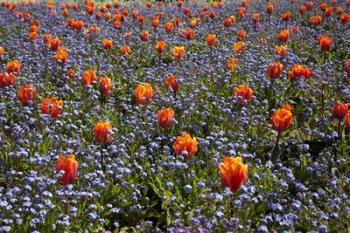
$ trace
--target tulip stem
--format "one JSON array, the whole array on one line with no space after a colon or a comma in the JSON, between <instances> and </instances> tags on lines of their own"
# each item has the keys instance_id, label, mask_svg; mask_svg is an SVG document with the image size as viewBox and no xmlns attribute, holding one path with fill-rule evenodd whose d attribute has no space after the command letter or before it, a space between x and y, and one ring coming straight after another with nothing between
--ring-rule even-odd
<instances>
[{"instance_id":1,"label":"tulip stem","mask_svg":"<svg viewBox=\"0 0 350 233\"><path fill-rule=\"evenodd\" d=\"M277 161L280 155L280 153L279 142L281 133L279 131L277 136L275 145L272 150L271 155L271 160L274 165Z\"/></svg>"}]
</instances>

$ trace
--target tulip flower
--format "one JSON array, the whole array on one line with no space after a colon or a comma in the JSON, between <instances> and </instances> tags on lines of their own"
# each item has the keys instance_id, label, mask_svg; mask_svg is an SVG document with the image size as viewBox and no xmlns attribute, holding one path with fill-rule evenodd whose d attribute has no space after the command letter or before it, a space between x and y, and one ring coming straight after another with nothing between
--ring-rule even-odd
<instances>
[{"instance_id":1,"label":"tulip flower","mask_svg":"<svg viewBox=\"0 0 350 233\"><path fill-rule=\"evenodd\" d=\"M109 95L113 88L113 84L111 80L107 77L101 77L99 80L99 90L102 96L105 97L108 95Z\"/></svg>"},{"instance_id":2,"label":"tulip flower","mask_svg":"<svg viewBox=\"0 0 350 233\"><path fill-rule=\"evenodd\" d=\"M86 70L82 73L81 78L81 80L84 87L88 87L92 85L92 84L96 79L96 74L94 70Z\"/></svg>"},{"instance_id":3,"label":"tulip flower","mask_svg":"<svg viewBox=\"0 0 350 233\"><path fill-rule=\"evenodd\" d=\"M50 115L52 117L57 117L61 114L63 106L63 101L58 99L54 97L52 98L42 98L41 103L41 112L44 114Z\"/></svg>"},{"instance_id":4,"label":"tulip flower","mask_svg":"<svg viewBox=\"0 0 350 233\"><path fill-rule=\"evenodd\" d=\"M0 46L0 59L2 55L3 56L5 53L5 49L4 48Z\"/></svg>"},{"instance_id":5,"label":"tulip flower","mask_svg":"<svg viewBox=\"0 0 350 233\"><path fill-rule=\"evenodd\" d=\"M21 67L21 63L19 61L15 60L13 61L8 62L6 66L6 70L8 73L12 73L17 74L20 72Z\"/></svg>"},{"instance_id":6,"label":"tulip flower","mask_svg":"<svg viewBox=\"0 0 350 233\"><path fill-rule=\"evenodd\" d=\"M266 6L266 13L270 15L272 14L274 7L275 6L271 3L267 3Z\"/></svg>"},{"instance_id":7,"label":"tulip flower","mask_svg":"<svg viewBox=\"0 0 350 233\"><path fill-rule=\"evenodd\" d=\"M314 26L318 26L320 25L322 21L322 17L320 16L311 16L309 19L309 23Z\"/></svg>"},{"instance_id":8,"label":"tulip flower","mask_svg":"<svg viewBox=\"0 0 350 233\"><path fill-rule=\"evenodd\" d=\"M192 138L188 133L185 132L181 134L183 135L177 137L173 145L173 148L177 156L178 155L184 155L186 159L191 159L197 151L197 149L198 143L196 137Z\"/></svg>"},{"instance_id":9,"label":"tulip flower","mask_svg":"<svg viewBox=\"0 0 350 233\"><path fill-rule=\"evenodd\" d=\"M139 104L144 105L150 103L153 97L153 90L152 86L148 83L142 83L144 84L139 84L136 88L134 92L134 98L136 103Z\"/></svg>"},{"instance_id":10,"label":"tulip flower","mask_svg":"<svg viewBox=\"0 0 350 233\"><path fill-rule=\"evenodd\" d=\"M165 86L170 90L176 95L177 92L180 86L176 79L174 75L170 74L165 78L164 82Z\"/></svg>"},{"instance_id":11,"label":"tulip flower","mask_svg":"<svg viewBox=\"0 0 350 233\"><path fill-rule=\"evenodd\" d=\"M218 166L222 184L224 187L228 187L233 192L238 192L241 188L246 182L248 178L248 166L244 164L241 157L224 157L224 162L219 164L219 166Z\"/></svg>"},{"instance_id":12,"label":"tulip flower","mask_svg":"<svg viewBox=\"0 0 350 233\"><path fill-rule=\"evenodd\" d=\"M61 46L61 47L58 48L56 54L53 56L55 60L63 65L64 65L66 61L68 58L68 54L67 49Z\"/></svg>"},{"instance_id":13,"label":"tulip flower","mask_svg":"<svg viewBox=\"0 0 350 233\"><path fill-rule=\"evenodd\" d=\"M248 86L242 85L237 86L239 87L234 87L232 91L232 94L235 96L242 98L242 102L243 101L249 102L251 100L253 93L252 89Z\"/></svg>"},{"instance_id":14,"label":"tulip flower","mask_svg":"<svg viewBox=\"0 0 350 233\"><path fill-rule=\"evenodd\" d=\"M1 72L0 73L0 87L13 86L16 84L16 77L13 73Z\"/></svg>"},{"instance_id":15,"label":"tulip flower","mask_svg":"<svg viewBox=\"0 0 350 233\"><path fill-rule=\"evenodd\" d=\"M112 40L107 39L103 39L102 42L103 48L107 50L109 50L113 48L113 44Z\"/></svg>"},{"instance_id":16,"label":"tulip flower","mask_svg":"<svg viewBox=\"0 0 350 233\"><path fill-rule=\"evenodd\" d=\"M98 121L94 126L94 135L95 139L100 145L104 145L110 142L112 138L112 126L110 122Z\"/></svg>"},{"instance_id":17,"label":"tulip flower","mask_svg":"<svg viewBox=\"0 0 350 233\"><path fill-rule=\"evenodd\" d=\"M273 80L278 78L281 74L283 70L283 64L279 63L281 62L275 62L277 63L273 63L269 65L268 65L267 69L267 73L266 71L268 77Z\"/></svg>"},{"instance_id":18,"label":"tulip flower","mask_svg":"<svg viewBox=\"0 0 350 233\"><path fill-rule=\"evenodd\" d=\"M171 22L169 22L164 25L164 27L167 34L168 32L168 34L172 32L173 30L173 23Z\"/></svg>"},{"instance_id":19,"label":"tulip flower","mask_svg":"<svg viewBox=\"0 0 350 233\"><path fill-rule=\"evenodd\" d=\"M284 45L280 46L276 46L274 50L275 54L278 55L282 58L286 56L288 50L288 46L287 45Z\"/></svg>"},{"instance_id":20,"label":"tulip flower","mask_svg":"<svg viewBox=\"0 0 350 233\"><path fill-rule=\"evenodd\" d=\"M171 51L171 55L178 61L179 61L184 57L185 53L185 47L183 46L176 46L172 48Z\"/></svg>"},{"instance_id":21,"label":"tulip flower","mask_svg":"<svg viewBox=\"0 0 350 233\"><path fill-rule=\"evenodd\" d=\"M240 41L236 42L233 44L233 50L235 54L243 53L245 49L245 45L244 42Z\"/></svg>"},{"instance_id":22,"label":"tulip flower","mask_svg":"<svg viewBox=\"0 0 350 233\"><path fill-rule=\"evenodd\" d=\"M238 63L236 59L234 58L230 58L230 59L226 64L227 69L231 71L235 70L237 67L237 63Z\"/></svg>"},{"instance_id":23,"label":"tulip flower","mask_svg":"<svg viewBox=\"0 0 350 233\"><path fill-rule=\"evenodd\" d=\"M30 84L28 84L20 87L18 93L18 98L22 105L26 105L29 101L33 101L35 99L36 95L36 90L34 86Z\"/></svg>"},{"instance_id":24,"label":"tulip flower","mask_svg":"<svg viewBox=\"0 0 350 233\"><path fill-rule=\"evenodd\" d=\"M68 69L66 74L69 79L73 79L75 77L76 73L76 71L72 68L70 68Z\"/></svg>"},{"instance_id":25,"label":"tulip flower","mask_svg":"<svg viewBox=\"0 0 350 233\"><path fill-rule=\"evenodd\" d=\"M332 114L333 117L340 120L344 118L347 113L349 108L348 109L348 104L344 103L336 103L336 104L333 109Z\"/></svg>"},{"instance_id":26,"label":"tulip flower","mask_svg":"<svg viewBox=\"0 0 350 233\"><path fill-rule=\"evenodd\" d=\"M312 75L312 70L309 68L305 66L297 64L293 64L289 71L288 72L288 79L292 81L296 80L299 77L304 77L306 79L310 78Z\"/></svg>"},{"instance_id":27,"label":"tulip flower","mask_svg":"<svg viewBox=\"0 0 350 233\"><path fill-rule=\"evenodd\" d=\"M284 107L275 111L272 116L272 125L274 129L280 133L285 131L289 128L292 123L293 119L293 116L291 110L288 108Z\"/></svg>"},{"instance_id":28,"label":"tulip flower","mask_svg":"<svg viewBox=\"0 0 350 233\"><path fill-rule=\"evenodd\" d=\"M318 42L322 52L324 52L330 50L332 43L332 38L331 38L327 36L321 35L318 40Z\"/></svg>"},{"instance_id":29,"label":"tulip flower","mask_svg":"<svg viewBox=\"0 0 350 233\"><path fill-rule=\"evenodd\" d=\"M156 116L159 126L166 129L166 128L170 128L172 126L173 120L175 113L173 109L171 108L167 108L162 110L161 110L157 112Z\"/></svg>"},{"instance_id":30,"label":"tulip flower","mask_svg":"<svg viewBox=\"0 0 350 233\"><path fill-rule=\"evenodd\" d=\"M278 35L278 38L280 42L285 43L288 41L289 35L289 30L287 29L283 29L285 30L281 30Z\"/></svg>"},{"instance_id":31,"label":"tulip flower","mask_svg":"<svg viewBox=\"0 0 350 233\"><path fill-rule=\"evenodd\" d=\"M215 45L217 41L216 35L214 34L208 34L207 37L207 46L208 46L210 47Z\"/></svg>"},{"instance_id":32,"label":"tulip flower","mask_svg":"<svg viewBox=\"0 0 350 233\"><path fill-rule=\"evenodd\" d=\"M56 167L56 172L64 171L64 174L61 180L62 185L66 186L66 185L74 182L76 178L77 174L78 167L78 163L75 158L75 155L71 154L67 156L60 155L59 157L55 167Z\"/></svg>"},{"instance_id":33,"label":"tulip flower","mask_svg":"<svg viewBox=\"0 0 350 233\"><path fill-rule=\"evenodd\" d=\"M140 34L140 40L143 42L147 42L148 40L149 35L148 31L142 31Z\"/></svg>"},{"instance_id":34,"label":"tulip flower","mask_svg":"<svg viewBox=\"0 0 350 233\"><path fill-rule=\"evenodd\" d=\"M48 48L51 50L57 50L60 45L60 40L57 38L49 38L48 44Z\"/></svg>"},{"instance_id":35,"label":"tulip flower","mask_svg":"<svg viewBox=\"0 0 350 233\"><path fill-rule=\"evenodd\" d=\"M293 115L291 111L292 109L290 105L286 104L282 107L282 108L275 111L272 116L272 126L278 133L275 145L271 153L271 159L274 164L278 159L280 155L279 140L282 132L286 131L290 126L292 123L293 119Z\"/></svg>"},{"instance_id":36,"label":"tulip flower","mask_svg":"<svg viewBox=\"0 0 350 233\"><path fill-rule=\"evenodd\" d=\"M164 41L160 40L161 41L156 41L155 47L156 51L160 54L164 52L162 51L164 51L166 47L166 43Z\"/></svg>"},{"instance_id":37,"label":"tulip flower","mask_svg":"<svg viewBox=\"0 0 350 233\"><path fill-rule=\"evenodd\" d=\"M129 46L125 45L124 45L122 46L121 46L119 51L122 56L128 56L130 54L131 50Z\"/></svg>"}]
</instances>

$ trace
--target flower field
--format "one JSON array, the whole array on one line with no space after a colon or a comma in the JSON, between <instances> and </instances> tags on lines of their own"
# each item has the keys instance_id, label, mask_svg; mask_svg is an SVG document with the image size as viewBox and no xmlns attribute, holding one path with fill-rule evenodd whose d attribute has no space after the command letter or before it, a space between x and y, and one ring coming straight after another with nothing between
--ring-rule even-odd
<instances>
[{"instance_id":1,"label":"flower field","mask_svg":"<svg viewBox=\"0 0 350 233\"><path fill-rule=\"evenodd\" d=\"M350 0L223 1L107 2L48 2L22 1L16 3L2 0L0 7L0 232L254 232L350 232L350 83Z\"/></svg>"}]
</instances>

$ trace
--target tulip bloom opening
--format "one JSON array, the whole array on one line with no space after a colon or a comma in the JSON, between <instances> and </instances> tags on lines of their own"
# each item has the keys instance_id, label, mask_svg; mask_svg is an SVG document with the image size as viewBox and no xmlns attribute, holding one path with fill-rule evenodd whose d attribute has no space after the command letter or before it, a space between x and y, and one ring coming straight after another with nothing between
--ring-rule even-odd
<instances>
[{"instance_id":1,"label":"tulip bloom opening","mask_svg":"<svg viewBox=\"0 0 350 233\"><path fill-rule=\"evenodd\" d=\"M151 102L151 101L153 97L153 90L152 86L148 83L143 83L145 84L139 84L136 88L134 92L134 95L135 101L137 104L141 104L143 105Z\"/></svg>"},{"instance_id":2,"label":"tulip bloom opening","mask_svg":"<svg viewBox=\"0 0 350 233\"><path fill-rule=\"evenodd\" d=\"M63 101L58 99L54 97L55 98L43 98L41 101L41 112L44 114L50 115L52 117L57 117L61 114L63 106Z\"/></svg>"},{"instance_id":3,"label":"tulip bloom opening","mask_svg":"<svg viewBox=\"0 0 350 233\"><path fill-rule=\"evenodd\" d=\"M27 85L23 86L22 85L19 89L18 94L18 98L22 105L25 105L30 101L34 100L36 96L36 90L34 86L30 84Z\"/></svg>"},{"instance_id":4,"label":"tulip bloom opening","mask_svg":"<svg viewBox=\"0 0 350 233\"><path fill-rule=\"evenodd\" d=\"M287 130L290 126L291 125L293 120L293 116L291 110L288 108L284 107L275 111L272 116L272 123L273 129L274 129L280 133Z\"/></svg>"},{"instance_id":5,"label":"tulip bloom opening","mask_svg":"<svg viewBox=\"0 0 350 233\"><path fill-rule=\"evenodd\" d=\"M94 127L94 135L95 139L100 145L104 145L108 143L112 138L112 126L110 122L109 122L100 121L96 123Z\"/></svg>"},{"instance_id":6,"label":"tulip bloom opening","mask_svg":"<svg viewBox=\"0 0 350 233\"><path fill-rule=\"evenodd\" d=\"M332 114L333 117L340 120L344 118L347 113L349 108L348 109L348 104L344 103L336 103L336 104L333 109Z\"/></svg>"},{"instance_id":7,"label":"tulip bloom opening","mask_svg":"<svg viewBox=\"0 0 350 233\"><path fill-rule=\"evenodd\" d=\"M76 178L77 174L78 167L78 163L75 158L75 155L71 154L72 155L64 156L63 155L59 156L59 157L55 167L56 168L56 172L64 171L64 174L61 180L62 185L66 186L66 185L74 182Z\"/></svg>"},{"instance_id":8,"label":"tulip bloom opening","mask_svg":"<svg viewBox=\"0 0 350 233\"><path fill-rule=\"evenodd\" d=\"M241 98L243 102L244 101L249 102L251 100L253 93L252 89L248 86L242 85L237 86L239 87L234 87L232 91L232 93L233 95Z\"/></svg>"},{"instance_id":9,"label":"tulip bloom opening","mask_svg":"<svg viewBox=\"0 0 350 233\"><path fill-rule=\"evenodd\" d=\"M183 135L177 137L173 145L173 148L177 156L178 155L184 155L186 159L191 159L197 151L197 149L198 143L196 137L192 138L188 133L185 132L181 134Z\"/></svg>"},{"instance_id":10,"label":"tulip bloom opening","mask_svg":"<svg viewBox=\"0 0 350 233\"><path fill-rule=\"evenodd\" d=\"M248 166L244 164L241 157L224 157L224 162L219 164L218 169L219 167L219 172L221 179L222 184L224 187L228 187L233 192L238 192L241 188L246 182L248 178Z\"/></svg>"},{"instance_id":11,"label":"tulip bloom opening","mask_svg":"<svg viewBox=\"0 0 350 233\"><path fill-rule=\"evenodd\" d=\"M173 109L171 108L167 108L162 110L161 110L157 112L156 116L159 126L166 129L166 128L170 128L172 125L173 120L175 113Z\"/></svg>"}]
</instances>

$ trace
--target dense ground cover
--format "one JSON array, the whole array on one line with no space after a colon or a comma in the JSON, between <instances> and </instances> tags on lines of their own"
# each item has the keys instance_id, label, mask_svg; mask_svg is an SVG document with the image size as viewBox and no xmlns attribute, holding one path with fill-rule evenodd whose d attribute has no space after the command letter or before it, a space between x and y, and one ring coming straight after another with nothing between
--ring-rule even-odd
<instances>
[{"instance_id":1,"label":"dense ground cover","mask_svg":"<svg viewBox=\"0 0 350 233\"><path fill-rule=\"evenodd\" d=\"M217 2L125 3L109 2L101 4L87 1L83 4L48 2L44 4L25 2L15 4L2 1L0 11L0 232L96 232L100 231L155 232L350 232L350 170L349 166L350 138L350 114L347 104L350 100L350 1L250 1L236 2Z\"/></svg>"}]
</instances>

